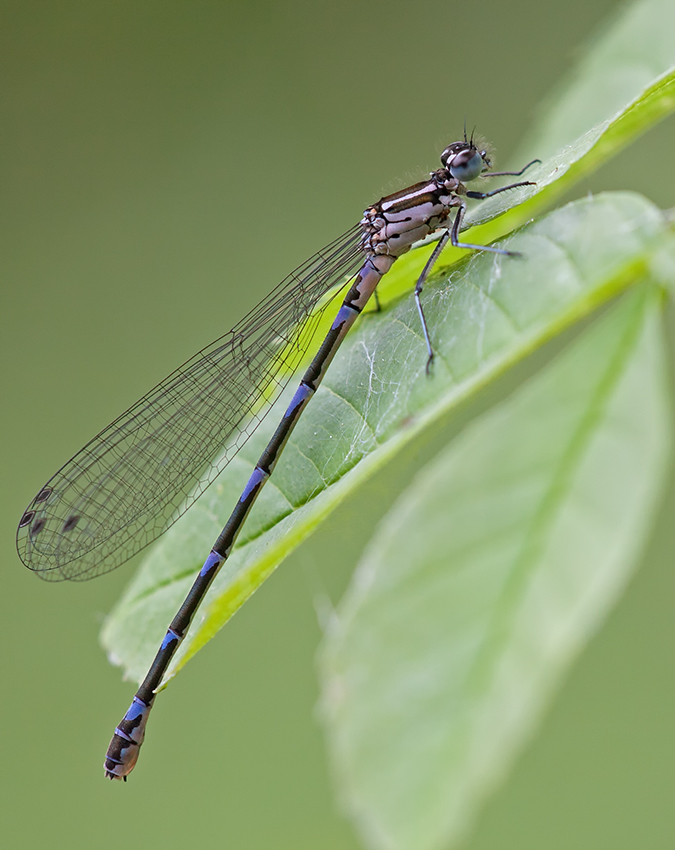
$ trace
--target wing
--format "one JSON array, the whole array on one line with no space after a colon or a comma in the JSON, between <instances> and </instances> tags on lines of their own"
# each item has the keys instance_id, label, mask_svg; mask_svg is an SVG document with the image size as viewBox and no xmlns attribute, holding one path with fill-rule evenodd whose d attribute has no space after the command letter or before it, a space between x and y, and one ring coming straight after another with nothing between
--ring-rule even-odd
<instances>
[{"instance_id":1,"label":"wing","mask_svg":"<svg viewBox=\"0 0 675 850\"><path fill-rule=\"evenodd\" d=\"M363 261L362 231L358 224L294 271L229 332L191 358L90 441L44 485L23 514L17 533L17 550L23 563L47 580L85 580L116 568L161 535L210 485L256 429L297 368L315 332L323 309L316 309L321 297L356 273ZM227 442L229 448L216 464L212 460Z\"/></svg>"}]
</instances>

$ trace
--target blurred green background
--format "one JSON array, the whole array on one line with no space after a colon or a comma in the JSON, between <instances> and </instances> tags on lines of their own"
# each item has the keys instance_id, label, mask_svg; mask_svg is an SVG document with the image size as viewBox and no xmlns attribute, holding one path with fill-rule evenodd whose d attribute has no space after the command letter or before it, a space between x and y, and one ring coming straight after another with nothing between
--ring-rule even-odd
<instances>
[{"instance_id":1,"label":"blurred green background","mask_svg":"<svg viewBox=\"0 0 675 850\"><path fill-rule=\"evenodd\" d=\"M38 487L82 444L184 359L229 328L289 270L356 220L366 204L435 168L441 147L460 136L464 117L493 141L503 163L525 132L541 99L571 64L581 44L619 6L609 0L548 4L527 0L376 2L64 2L3 2L0 48L2 115L2 483L2 768L0 795L2 845L9 848L213 847L350 850L359 844L335 807L314 706L318 694L312 658L321 635L313 605L316 595L340 596L369 530L358 525L359 501L349 502L282 568L160 698L138 768L127 785L104 782L101 762L110 736L133 691L97 647L99 625L133 572L133 564L95 583L44 585L21 566L13 547L15 522ZM642 567L616 610L575 667L553 708L502 790L489 801L467 850L671 848L675 846L674 621L672 487ZM577 189L575 195L607 188L637 189L665 208L675 204L672 118ZM396 479L385 474L365 488L359 499L375 498Z\"/></svg>"}]
</instances>

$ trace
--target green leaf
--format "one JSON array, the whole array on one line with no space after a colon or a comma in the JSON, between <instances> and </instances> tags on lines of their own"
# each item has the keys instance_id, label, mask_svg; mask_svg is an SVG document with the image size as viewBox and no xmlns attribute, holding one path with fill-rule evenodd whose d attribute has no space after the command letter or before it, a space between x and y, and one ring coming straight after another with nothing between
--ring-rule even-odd
<instances>
[{"instance_id":1,"label":"green leaf","mask_svg":"<svg viewBox=\"0 0 675 850\"><path fill-rule=\"evenodd\" d=\"M334 764L346 805L369 847L384 850L440 850L462 837L486 794L497 784L532 730L565 670L626 585L651 522L666 469L670 424L660 313L661 293L650 286L635 289L542 372L507 400L474 423L419 474L379 526L326 636L323 651L323 709Z\"/></svg>"},{"instance_id":2,"label":"green leaf","mask_svg":"<svg viewBox=\"0 0 675 850\"><path fill-rule=\"evenodd\" d=\"M524 253L522 258L477 254L459 266L441 273L425 288L424 299L436 356L431 377L425 375L426 354L414 301L407 296L380 314L364 314L334 361L319 392L302 417L272 477L246 523L235 550L215 582L175 660L170 676L207 642L275 568L350 493L432 423L547 340L636 280L648 264L651 245L663 237L665 226L660 212L639 195L620 193L582 200L554 212L509 238L507 245ZM171 619L241 491L284 404L284 400L200 501L174 525L145 559L137 575L104 626L102 640L112 660L122 665L130 678L141 679Z\"/></svg>"}]
</instances>

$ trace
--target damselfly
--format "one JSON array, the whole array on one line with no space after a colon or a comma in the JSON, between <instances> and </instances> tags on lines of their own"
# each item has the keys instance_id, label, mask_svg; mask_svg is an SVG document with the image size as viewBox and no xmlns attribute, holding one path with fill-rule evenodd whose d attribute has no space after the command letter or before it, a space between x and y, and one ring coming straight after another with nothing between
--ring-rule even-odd
<instances>
[{"instance_id":1,"label":"damselfly","mask_svg":"<svg viewBox=\"0 0 675 850\"><path fill-rule=\"evenodd\" d=\"M521 181L487 192L467 190L465 184L481 176L522 175L532 162L518 172L490 172L490 156L463 133L465 138L448 146L441 155L441 168L431 173L428 179L381 199L366 210L361 221L289 275L231 331L195 355L95 437L42 487L21 517L17 534L17 550L24 564L47 580L86 580L115 568L153 541L197 499L245 443L298 368L318 323L320 300L352 283L323 342L305 373L285 413L173 621L146 676L112 738L104 764L106 777L126 780L137 760L149 714L161 681L202 600L230 552L252 506L274 468L297 421L317 389L340 344L394 262L417 241L439 230L442 234L416 284L414 294L428 353L427 373L432 365L433 350L421 299L424 282L446 244L510 256L505 249L459 242L459 235L468 199L484 199L531 182ZM215 465L212 458L224 443L231 447Z\"/></svg>"}]
</instances>

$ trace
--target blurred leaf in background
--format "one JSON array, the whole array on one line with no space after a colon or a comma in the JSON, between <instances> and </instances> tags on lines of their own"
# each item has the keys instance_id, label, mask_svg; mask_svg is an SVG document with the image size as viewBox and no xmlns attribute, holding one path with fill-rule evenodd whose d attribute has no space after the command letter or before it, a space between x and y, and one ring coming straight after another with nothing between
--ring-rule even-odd
<instances>
[{"instance_id":1,"label":"blurred leaf in background","mask_svg":"<svg viewBox=\"0 0 675 850\"><path fill-rule=\"evenodd\" d=\"M652 525L667 468L671 423L661 324L661 292L644 286L630 293L568 350L510 398L479 419L423 470L381 523L328 630L323 654L323 708L342 793L369 846L400 850L436 850L454 843L466 830L486 793L501 780L575 655L593 633L625 585Z\"/></svg>"}]
</instances>

